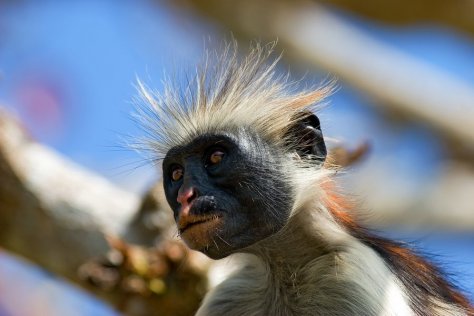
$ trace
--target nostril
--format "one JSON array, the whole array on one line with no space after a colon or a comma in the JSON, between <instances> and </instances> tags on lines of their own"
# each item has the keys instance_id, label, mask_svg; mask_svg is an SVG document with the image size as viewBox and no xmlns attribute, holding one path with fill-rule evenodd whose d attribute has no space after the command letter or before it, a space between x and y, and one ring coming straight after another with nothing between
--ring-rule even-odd
<instances>
[{"instance_id":1,"label":"nostril","mask_svg":"<svg viewBox=\"0 0 474 316\"><path fill-rule=\"evenodd\" d=\"M191 197L190 195L187 201L189 203L190 203L197 197L197 193L195 189L193 188L192 187L192 192Z\"/></svg>"},{"instance_id":2,"label":"nostril","mask_svg":"<svg viewBox=\"0 0 474 316\"><path fill-rule=\"evenodd\" d=\"M179 203L183 206L189 205L198 195L197 191L195 188L191 187L191 188L184 189L182 190L180 189L178 193L177 199L178 203Z\"/></svg>"}]
</instances>

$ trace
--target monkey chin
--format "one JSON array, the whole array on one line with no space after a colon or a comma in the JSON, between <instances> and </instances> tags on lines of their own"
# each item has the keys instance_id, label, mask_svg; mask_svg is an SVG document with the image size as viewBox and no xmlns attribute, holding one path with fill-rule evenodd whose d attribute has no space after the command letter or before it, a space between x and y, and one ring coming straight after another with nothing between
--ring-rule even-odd
<instances>
[{"instance_id":1,"label":"monkey chin","mask_svg":"<svg viewBox=\"0 0 474 316\"><path fill-rule=\"evenodd\" d=\"M221 244L218 234L222 229L224 225L224 221L222 217L213 217L207 220L194 223L186 227L180 232L180 236L189 248L199 251L214 259L222 258L224 256L220 253L218 244Z\"/></svg>"}]
</instances>

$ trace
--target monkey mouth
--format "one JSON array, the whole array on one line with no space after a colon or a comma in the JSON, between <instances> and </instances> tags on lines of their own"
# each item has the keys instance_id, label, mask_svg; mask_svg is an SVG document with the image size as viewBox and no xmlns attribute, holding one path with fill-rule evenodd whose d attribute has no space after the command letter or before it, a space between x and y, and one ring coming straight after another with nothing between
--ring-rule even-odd
<instances>
[{"instance_id":1,"label":"monkey mouth","mask_svg":"<svg viewBox=\"0 0 474 316\"><path fill-rule=\"evenodd\" d=\"M221 228L223 227L224 221L223 216L211 215L204 216L187 216L179 222L178 226L181 238L187 244L189 248L196 250L201 251L213 243L213 241Z\"/></svg>"}]
</instances>

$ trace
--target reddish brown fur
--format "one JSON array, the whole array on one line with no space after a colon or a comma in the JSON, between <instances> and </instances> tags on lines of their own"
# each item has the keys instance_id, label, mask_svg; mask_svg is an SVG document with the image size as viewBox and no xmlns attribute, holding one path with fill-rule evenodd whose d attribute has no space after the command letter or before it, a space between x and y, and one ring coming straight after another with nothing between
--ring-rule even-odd
<instances>
[{"instance_id":1,"label":"reddish brown fur","mask_svg":"<svg viewBox=\"0 0 474 316\"><path fill-rule=\"evenodd\" d=\"M326 193L326 198L324 202L336 220L353 236L360 240L365 244L370 247L380 255L406 287L408 295L411 301L411 307L418 315L427 316L431 315L432 303L430 297L447 303L456 305L466 311L467 315L474 315L474 308L465 296L459 292L455 286L445 279L440 269L425 260L401 244L375 235L365 228L359 225L353 216L351 210L354 210L354 205L337 193L332 182L328 181L322 186Z\"/></svg>"}]
</instances>

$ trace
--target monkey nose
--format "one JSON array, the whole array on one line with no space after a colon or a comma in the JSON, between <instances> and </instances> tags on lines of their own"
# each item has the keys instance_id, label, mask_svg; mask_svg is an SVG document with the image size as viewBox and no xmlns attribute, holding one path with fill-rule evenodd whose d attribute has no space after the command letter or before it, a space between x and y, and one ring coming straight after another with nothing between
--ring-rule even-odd
<instances>
[{"instance_id":1,"label":"monkey nose","mask_svg":"<svg viewBox=\"0 0 474 316\"><path fill-rule=\"evenodd\" d=\"M186 188L184 189L182 188L178 191L177 202L181 204L182 209L187 209L195 198L197 198L198 194L196 189L193 187L189 187L191 188Z\"/></svg>"}]
</instances>

